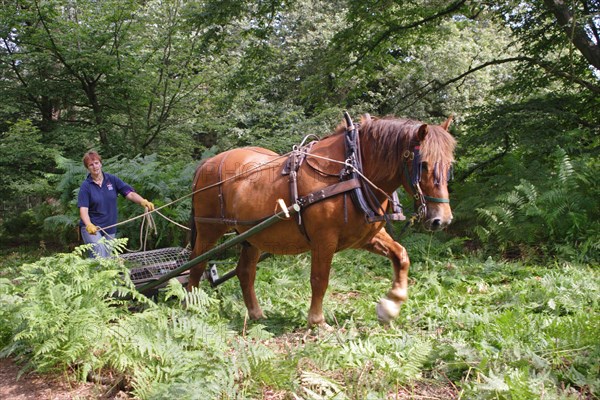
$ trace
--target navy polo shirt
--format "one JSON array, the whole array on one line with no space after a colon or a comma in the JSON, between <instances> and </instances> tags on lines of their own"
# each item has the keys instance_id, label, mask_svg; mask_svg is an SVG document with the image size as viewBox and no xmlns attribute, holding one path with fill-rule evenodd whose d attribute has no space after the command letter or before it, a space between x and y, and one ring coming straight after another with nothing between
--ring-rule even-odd
<instances>
[{"instance_id":1,"label":"navy polo shirt","mask_svg":"<svg viewBox=\"0 0 600 400\"><path fill-rule=\"evenodd\" d=\"M89 173L79 190L78 199L78 207L87 207L89 211L89 216L92 224L102 227L110 226L116 224L118 219L117 199L118 193L125 197L135 190L117 177L107 173L103 173L103 182L101 187L94 183ZM116 226L106 230L107 233L113 235L116 233ZM80 226L84 226L83 221L80 220Z\"/></svg>"}]
</instances>

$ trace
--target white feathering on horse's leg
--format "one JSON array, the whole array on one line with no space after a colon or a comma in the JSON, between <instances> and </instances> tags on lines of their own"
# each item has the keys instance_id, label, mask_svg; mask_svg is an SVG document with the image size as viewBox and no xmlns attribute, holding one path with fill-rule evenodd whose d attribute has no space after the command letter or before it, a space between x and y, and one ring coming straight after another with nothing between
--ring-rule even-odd
<instances>
[{"instance_id":1,"label":"white feathering on horse's leg","mask_svg":"<svg viewBox=\"0 0 600 400\"><path fill-rule=\"evenodd\" d=\"M379 302L376 307L376 311L379 322L383 324L388 324L390 321L398 316L400 311L401 301L396 302L387 298L381 298Z\"/></svg>"}]
</instances>

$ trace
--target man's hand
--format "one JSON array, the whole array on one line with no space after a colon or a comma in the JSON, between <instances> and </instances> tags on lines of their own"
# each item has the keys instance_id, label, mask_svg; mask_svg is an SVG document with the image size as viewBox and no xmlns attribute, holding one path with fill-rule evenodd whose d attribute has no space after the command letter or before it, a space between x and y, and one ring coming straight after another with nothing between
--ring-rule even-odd
<instances>
[{"instance_id":1,"label":"man's hand","mask_svg":"<svg viewBox=\"0 0 600 400\"><path fill-rule=\"evenodd\" d=\"M140 203L141 206L148 209L149 211L153 211L155 208L153 203L148 201L149 200L143 199L142 199Z\"/></svg>"},{"instance_id":2,"label":"man's hand","mask_svg":"<svg viewBox=\"0 0 600 400\"><path fill-rule=\"evenodd\" d=\"M86 225L86 229L89 234L94 235L98 231L98 227L93 224L89 223L91 224Z\"/></svg>"}]
</instances>

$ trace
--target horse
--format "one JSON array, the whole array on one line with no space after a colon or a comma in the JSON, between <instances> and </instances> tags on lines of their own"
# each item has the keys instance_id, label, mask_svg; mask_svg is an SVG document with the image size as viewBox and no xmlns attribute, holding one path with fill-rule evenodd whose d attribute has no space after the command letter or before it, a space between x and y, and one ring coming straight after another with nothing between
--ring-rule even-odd
<instances>
[{"instance_id":1,"label":"horse","mask_svg":"<svg viewBox=\"0 0 600 400\"><path fill-rule=\"evenodd\" d=\"M192 204L194 240L190 260L214 247L221 237L231 231L243 233L275 212L279 199L301 203L301 208L296 217L285 218L251 237L243 244L235 272L239 280L248 316L254 320L265 318L254 289L258 261L262 252L293 255L311 251L310 283L312 294L308 316L308 327L328 326L324 317L322 304L328 285L333 254L346 249L362 249L390 258L393 268L392 287L375 307L379 322L388 323L399 315L400 305L408 299L408 273L410 262L406 249L392 238L385 228L385 213L393 199L391 195L400 187L415 198L415 205L419 210L418 217L426 229L434 231L446 227L453 219L449 201L447 183L454 157L455 140L448 132L452 117L440 125L430 125L419 121L390 117L377 118L365 114L356 126L348 118L338 126L332 134L283 156L265 148L247 147L229 150L202 161L196 169L192 187ZM190 268L188 290L198 286L206 267L205 261ZM375 218L368 218L358 202L348 198L354 193L363 193L363 203L374 204ZM355 153L350 156L361 163L349 163L345 142L352 131L355 135ZM356 184L350 184L345 175L354 174Z\"/></svg>"}]
</instances>

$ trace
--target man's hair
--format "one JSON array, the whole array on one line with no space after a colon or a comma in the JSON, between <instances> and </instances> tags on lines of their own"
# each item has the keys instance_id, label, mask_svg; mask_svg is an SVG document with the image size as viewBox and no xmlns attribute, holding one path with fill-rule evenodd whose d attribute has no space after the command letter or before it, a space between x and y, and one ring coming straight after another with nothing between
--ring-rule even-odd
<instances>
[{"instance_id":1,"label":"man's hair","mask_svg":"<svg viewBox=\"0 0 600 400\"><path fill-rule=\"evenodd\" d=\"M92 150L87 152L86 152L84 156L83 157L83 163L86 168L87 168L89 163L95 160L102 162L102 158L101 157L96 151Z\"/></svg>"}]
</instances>

